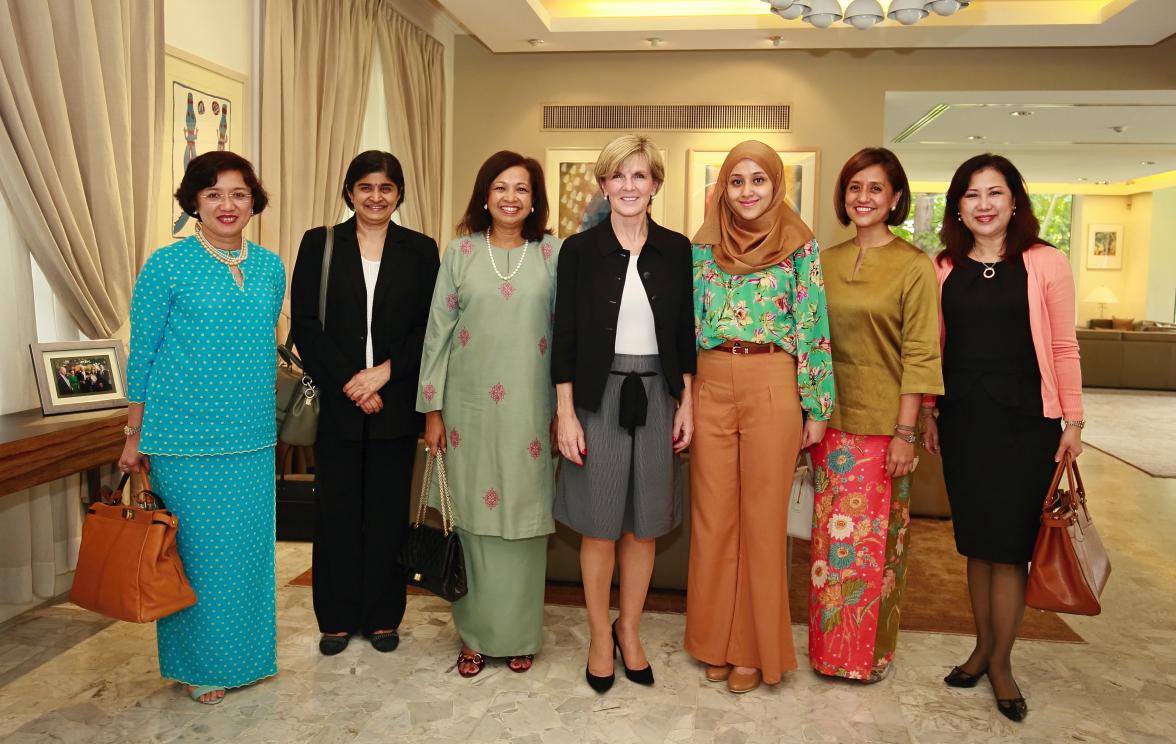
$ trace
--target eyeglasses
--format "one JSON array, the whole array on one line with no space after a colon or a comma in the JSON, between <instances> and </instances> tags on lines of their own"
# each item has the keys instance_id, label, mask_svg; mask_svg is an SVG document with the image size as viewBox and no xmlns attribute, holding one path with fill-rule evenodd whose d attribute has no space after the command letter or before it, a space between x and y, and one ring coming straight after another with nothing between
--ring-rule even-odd
<instances>
[{"instance_id":1,"label":"eyeglasses","mask_svg":"<svg viewBox=\"0 0 1176 744\"><path fill-rule=\"evenodd\" d=\"M227 197L237 204L246 204L252 201L253 197L252 193L247 191L235 191L225 194L215 191L211 191L200 194L200 198L211 204L221 204Z\"/></svg>"}]
</instances>

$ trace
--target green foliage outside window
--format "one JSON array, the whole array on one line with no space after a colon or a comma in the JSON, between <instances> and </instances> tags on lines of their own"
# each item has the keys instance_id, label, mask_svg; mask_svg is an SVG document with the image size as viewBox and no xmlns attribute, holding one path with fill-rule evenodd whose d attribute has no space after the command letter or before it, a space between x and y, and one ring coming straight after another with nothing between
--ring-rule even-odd
<instances>
[{"instance_id":1,"label":"green foliage outside window","mask_svg":"<svg viewBox=\"0 0 1176 744\"><path fill-rule=\"evenodd\" d=\"M916 193L913 200L911 214L903 225L893 228L894 232L931 255L938 253L942 247L939 241L938 234L945 212L945 194ZM1034 212L1042 224L1041 237L1057 246L1069 257L1073 196L1068 194L1031 194Z\"/></svg>"}]
</instances>

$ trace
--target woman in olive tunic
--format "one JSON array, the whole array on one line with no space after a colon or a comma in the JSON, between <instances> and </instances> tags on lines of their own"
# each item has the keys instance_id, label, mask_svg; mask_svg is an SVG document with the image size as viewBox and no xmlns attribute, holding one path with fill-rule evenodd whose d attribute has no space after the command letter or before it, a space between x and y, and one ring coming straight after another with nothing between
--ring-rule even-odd
<instances>
[{"instance_id":1,"label":"woman in olive tunic","mask_svg":"<svg viewBox=\"0 0 1176 744\"><path fill-rule=\"evenodd\" d=\"M810 663L818 673L872 682L884 677L894 656L906 575L910 477L915 467L915 429L922 395L942 393L938 337L936 278L929 256L895 235L889 229L906 221L910 203L908 180L895 154L883 148L868 148L852 156L840 173L834 207L841 224L856 226L855 238L822 252L837 400L825 437L813 450L817 486L811 556L809 644Z\"/></svg>"},{"instance_id":2,"label":"woman in olive tunic","mask_svg":"<svg viewBox=\"0 0 1176 744\"><path fill-rule=\"evenodd\" d=\"M467 211L458 229L463 234L447 246L433 295L417 398L417 410L426 413L425 446L443 453L455 507L456 522L465 555L469 593L453 605L454 622L463 641L457 669L462 676L475 676L489 656L506 657L511 671L525 672L541 647L547 535L555 530L551 510L554 470L550 449L554 394L547 375L559 240L546 232L548 213L542 169L535 160L504 150L490 157L479 171Z\"/></svg>"}]
</instances>

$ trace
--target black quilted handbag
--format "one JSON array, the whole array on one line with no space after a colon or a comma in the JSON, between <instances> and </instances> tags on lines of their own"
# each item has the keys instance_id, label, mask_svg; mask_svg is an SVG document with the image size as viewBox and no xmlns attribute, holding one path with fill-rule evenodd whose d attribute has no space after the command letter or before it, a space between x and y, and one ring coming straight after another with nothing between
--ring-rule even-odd
<instances>
[{"instance_id":1,"label":"black quilted handbag","mask_svg":"<svg viewBox=\"0 0 1176 744\"><path fill-rule=\"evenodd\" d=\"M426 590L441 598L452 602L464 596L468 592L463 549L458 535L454 528L454 512L441 453L430 451L427 456L417 515L406 536L399 557L399 562L405 572L408 583ZM437 472L442 527L438 529L424 524L431 480L434 468Z\"/></svg>"}]
</instances>

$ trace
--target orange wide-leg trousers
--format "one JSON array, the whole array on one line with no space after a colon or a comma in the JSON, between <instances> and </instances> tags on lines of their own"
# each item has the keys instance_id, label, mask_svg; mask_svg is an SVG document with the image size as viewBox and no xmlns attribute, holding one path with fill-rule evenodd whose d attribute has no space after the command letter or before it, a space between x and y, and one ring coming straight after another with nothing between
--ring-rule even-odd
<instances>
[{"instance_id":1,"label":"orange wide-leg trousers","mask_svg":"<svg viewBox=\"0 0 1176 744\"><path fill-rule=\"evenodd\" d=\"M695 659L711 665L729 664L761 669L765 684L779 683L783 673L797 668L788 603L787 520L789 496L802 434L802 418L794 358L786 353L739 355L714 350L700 352L693 394L695 431L691 447L691 493L692 527L689 564L685 648Z\"/></svg>"}]
</instances>

